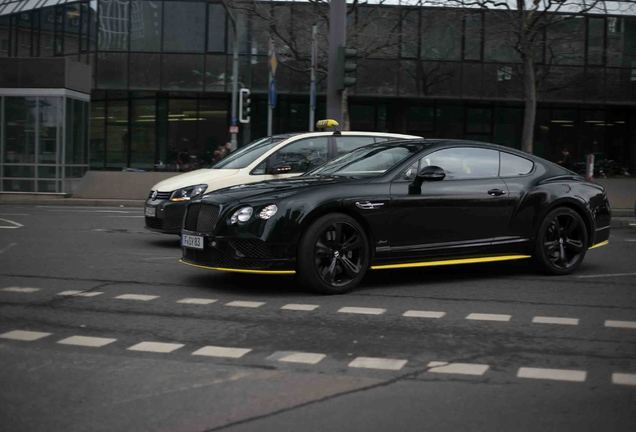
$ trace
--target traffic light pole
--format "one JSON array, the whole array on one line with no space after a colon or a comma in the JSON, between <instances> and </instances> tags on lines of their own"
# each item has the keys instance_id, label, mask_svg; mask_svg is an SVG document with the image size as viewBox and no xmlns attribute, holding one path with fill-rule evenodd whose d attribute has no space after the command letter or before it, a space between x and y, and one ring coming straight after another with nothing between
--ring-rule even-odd
<instances>
[{"instance_id":1,"label":"traffic light pole","mask_svg":"<svg viewBox=\"0 0 636 432\"><path fill-rule=\"evenodd\" d=\"M336 72L338 57L338 48L346 45L346 0L330 0L330 7L329 16L328 57L327 103L327 117L335 120L342 124L343 118L341 100L341 93L338 87L338 77Z\"/></svg>"},{"instance_id":2,"label":"traffic light pole","mask_svg":"<svg viewBox=\"0 0 636 432\"><path fill-rule=\"evenodd\" d=\"M223 1L224 6L233 28L233 55L232 78L231 110L231 119L230 124L231 128L230 137L230 145L232 151L236 149L238 144L237 134L238 135L237 127L238 123L237 104L238 95L239 53L239 45L238 28L235 16L228 5L226 1Z\"/></svg>"}]
</instances>

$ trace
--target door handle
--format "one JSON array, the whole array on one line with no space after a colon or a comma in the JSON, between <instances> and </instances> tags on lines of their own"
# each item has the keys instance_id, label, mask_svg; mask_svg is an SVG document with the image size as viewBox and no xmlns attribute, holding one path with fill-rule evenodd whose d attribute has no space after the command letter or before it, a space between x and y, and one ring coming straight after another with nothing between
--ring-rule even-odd
<instances>
[{"instance_id":1,"label":"door handle","mask_svg":"<svg viewBox=\"0 0 636 432\"><path fill-rule=\"evenodd\" d=\"M487 193L492 196L498 196L505 195L506 193L506 192L500 189L495 188L488 191Z\"/></svg>"}]
</instances>

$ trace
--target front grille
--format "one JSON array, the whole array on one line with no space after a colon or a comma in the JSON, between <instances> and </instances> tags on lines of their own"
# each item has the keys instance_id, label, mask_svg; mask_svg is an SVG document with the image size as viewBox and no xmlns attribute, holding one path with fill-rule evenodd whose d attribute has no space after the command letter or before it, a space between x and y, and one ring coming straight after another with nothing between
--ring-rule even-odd
<instances>
[{"instance_id":1,"label":"front grille","mask_svg":"<svg viewBox=\"0 0 636 432\"><path fill-rule=\"evenodd\" d=\"M209 205L198 203L193 203L188 206L184 221L184 229L189 231L204 232L209 233L213 231L218 220L219 212L219 207L215 205Z\"/></svg>"},{"instance_id":2,"label":"front grille","mask_svg":"<svg viewBox=\"0 0 636 432\"><path fill-rule=\"evenodd\" d=\"M159 192L158 190L155 200L168 200L170 197L172 193L173 192ZM148 198L152 198L154 191L151 190L149 194Z\"/></svg>"},{"instance_id":3,"label":"front grille","mask_svg":"<svg viewBox=\"0 0 636 432\"><path fill-rule=\"evenodd\" d=\"M233 239L229 241L231 247L235 250L237 254L247 258L268 259L272 257L271 249L262 241L257 239Z\"/></svg>"},{"instance_id":4,"label":"front grille","mask_svg":"<svg viewBox=\"0 0 636 432\"><path fill-rule=\"evenodd\" d=\"M150 217L145 217L145 223L147 227L155 229L162 229L163 227L162 220L158 218Z\"/></svg>"}]
</instances>

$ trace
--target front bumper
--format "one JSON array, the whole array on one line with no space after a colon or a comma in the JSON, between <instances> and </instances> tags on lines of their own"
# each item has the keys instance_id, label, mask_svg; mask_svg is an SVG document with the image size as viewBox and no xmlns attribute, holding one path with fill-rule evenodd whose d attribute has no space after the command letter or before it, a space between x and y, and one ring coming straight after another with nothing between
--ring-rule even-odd
<instances>
[{"instance_id":1,"label":"front bumper","mask_svg":"<svg viewBox=\"0 0 636 432\"><path fill-rule=\"evenodd\" d=\"M269 244L257 238L237 237L230 238L224 237L217 237L196 232L183 230L183 234L203 237L203 249L196 249L188 247L182 247L182 262L194 266L217 270L250 273L290 274L295 274L295 253L293 246L282 244Z\"/></svg>"},{"instance_id":2,"label":"front bumper","mask_svg":"<svg viewBox=\"0 0 636 432\"><path fill-rule=\"evenodd\" d=\"M148 199L145 204L146 209L153 209L154 216L145 215L145 228L157 232L169 234L181 234L183 219L188 202L172 202L168 200L156 200Z\"/></svg>"}]
</instances>

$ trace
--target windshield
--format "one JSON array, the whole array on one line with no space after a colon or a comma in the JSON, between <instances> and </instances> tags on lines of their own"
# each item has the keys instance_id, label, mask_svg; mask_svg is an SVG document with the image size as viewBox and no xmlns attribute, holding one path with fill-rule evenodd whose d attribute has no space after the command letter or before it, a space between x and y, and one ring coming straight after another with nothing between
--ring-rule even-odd
<instances>
[{"instance_id":1,"label":"windshield","mask_svg":"<svg viewBox=\"0 0 636 432\"><path fill-rule=\"evenodd\" d=\"M267 137L256 141L231 153L226 157L211 167L213 169L239 169L247 167L258 158L286 138L284 137L278 137Z\"/></svg>"},{"instance_id":2,"label":"windshield","mask_svg":"<svg viewBox=\"0 0 636 432\"><path fill-rule=\"evenodd\" d=\"M363 147L346 154L325 164L306 174L307 175L330 175L360 177L370 177L382 175L386 172L420 151L423 148L419 145L407 144L401 145L386 145L367 147Z\"/></svg>"}]
</instances>

